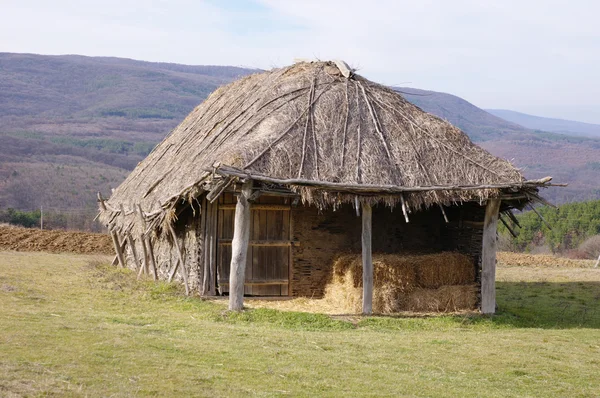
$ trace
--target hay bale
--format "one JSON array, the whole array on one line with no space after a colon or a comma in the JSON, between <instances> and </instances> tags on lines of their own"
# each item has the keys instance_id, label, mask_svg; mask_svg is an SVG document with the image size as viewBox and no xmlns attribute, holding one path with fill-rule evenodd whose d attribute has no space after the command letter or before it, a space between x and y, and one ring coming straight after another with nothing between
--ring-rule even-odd
<instances>
[{"instance_id":1,"label":"hay bale","mask_svg":"<svg viewBox=\"0 0 600 398\"><path fill-rule=\"evenodd\" d=\"M437 289L426 289L418 288L409 294L403 306L403 310L415 312L452 312L476 309L478 301L478 286L474 284L470 285L465 285L443 286Z\"/></svg>"},{"instance_id":2,"label":"hay bale","mask_svg":"<svg viewBox=\"0 0 600 398\"><path fill-rule=\"evenodd\" d=\"M402 311L447 311L471 309L477 304L477 294L472 295L468 294L475 279L475 270L471 258L462 254L446 252L437 254L419 255L375 254L373 258L374 278L373 303L373 311L377 313L392 313ZM362 257L358 254L347 254L338 256L333 264L333 273L331 282L326 286L324 298L330 305L337 307L340 311L350 313L360 313L362 309ZM445 286L443 285L471 285L469 286Z\"/></svg>"},{"instance_id":3,"label":"hay bale","mask_svg":"<svg viewBox=\"0 0 600 398\"><path fill-rule=\"evenodd\" d=\"M437 289L443 286L454 285L466 285L474 283L475 279L475 267L472 258L461 253L447 252L425 255L421 256L410 256L415 258L414 263L419 287L427 289Z\"/></svg>"},{"instance_id":4,"label":"hay bale","mask_svg":"<svg viewBox=\"0 0 600 398\"><path fill-rule=\"evenodd\" d=\"M404 261L400 255L375 255L373 259L374 277L373 304L373 311L380 313L390 313L399 311L402 298L416 286L414 268ZM333 266L333 279L326 287L324 296L327 301L336 306L343 312L358 313L362 311L362 257L358 255L342 255L335 260Z\"/></svg>"}]
</instances>

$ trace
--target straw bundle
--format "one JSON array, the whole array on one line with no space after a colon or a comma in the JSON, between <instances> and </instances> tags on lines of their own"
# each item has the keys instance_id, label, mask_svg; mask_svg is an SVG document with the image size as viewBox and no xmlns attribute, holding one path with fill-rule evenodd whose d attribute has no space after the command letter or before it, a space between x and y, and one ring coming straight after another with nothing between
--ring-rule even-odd
<instances>
[{"instance_id":1,"label":"straw bundle","mask_svg":"<svg viewBox=\"0 0 600 398\"><path fill-rule=\"evenodd\" d=\"M445 252L436 254L403 256L394 254L377 254L373 256L374 279L373 300L373 311L377 313L392 313L401 311L432 312L474 309L477 303L477 288L473 283L476 278L472 258L459 253ZM344 312L359 313L362 309L362 259L360 255L346 254L338 257L333 263L333 277L331 283L326 286L324 299Z\"/></svg>"},{"instance_id":2,"label":"straw bundle","mask_svg":"<svg viewBox=\"0 0 600 398\"><path fill-rule=\"evenodd\" d=\"M472 283L475 279L475 268L471 258L463 254L446 252L446 253L435 254L423 256L411 256L418 258L414 262L419 286L428 289L437 289L443 286L452 285L462 285Z\"/></svg>"},{"instance_id":3,"label":"straw bundle","mask_svg":"<svg viewBox=\"0 0 600 398\"><path fill-rule=\"evenodd\" d=\"M403 261L403 257L396 255L375 255L373 259L374 277L373 308L375 312L388 313L400 311L402 298L415 287L416 283L414 267L409 262ZM333 271L333 281L326 287L325 298L341 310L353 313L362 311L362 260L360 255L342 255L334 262Z\"/></svg>"},{"instance_id":4,"label":"straw bundle","mask_svg":"<svg viewBox=\"0 0 600 398\"><path fill-rule=\"evenodd\" d=\"M454 312L464 310L472 310L476 308L478 300L478 285L473 285L443 286L437 289L425 289L419 288L410 293L404 304L405 311L420 312Z\"/></svg>"}]
</instances>

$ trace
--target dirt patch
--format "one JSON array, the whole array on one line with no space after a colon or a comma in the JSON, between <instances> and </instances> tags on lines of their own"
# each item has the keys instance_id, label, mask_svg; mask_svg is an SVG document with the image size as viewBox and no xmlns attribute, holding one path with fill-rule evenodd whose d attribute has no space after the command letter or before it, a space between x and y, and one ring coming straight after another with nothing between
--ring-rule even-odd
<instances>
[{"instance_id":1,"label":"dirt patch","mask_svg":"<svg viewBox=\"0 0 600 398\"><path fill-rule=\"evenodd\" d=\"M33 229L2 225L0 228L0 250L31 251L39 251L57 253L101 254L112 254L114 251L112 247L112 242L109 236L105 234L81 232L56 230L45 230Z\"/></svg>"},{"instance_id":2,"label":"dirt patch","mask_svg":"<svg viewBox=\"0 0 600 398\"><path fill-rule=\"evenodd\" d=\"M503 252L498 252L497 255L498 265L506 267L549 267L554 268L558 267L573 268L590 268L594 266L595 262L594 260L580 260L551 256L553 255L534 255L521 253Z\"/></svg>"}]
</instances>

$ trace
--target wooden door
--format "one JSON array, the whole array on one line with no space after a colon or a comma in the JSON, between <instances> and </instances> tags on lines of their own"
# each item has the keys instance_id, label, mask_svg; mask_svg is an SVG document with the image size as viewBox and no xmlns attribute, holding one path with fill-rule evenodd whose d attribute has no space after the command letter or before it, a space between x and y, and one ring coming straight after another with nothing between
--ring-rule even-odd
<instances>
[{"instance_id":1,"label":"wooden door","mask_svg":"<svg viewBox=\"0 0 600 398\"><path fill-rule=\"evenodd\" d=\"M288 296L291 292L289 284L291 249L290 208L289 198L270 196L261 196L251 207L252 214L250 239L247 259L244 291L246 295L257 296ZM218 283L222 293L228 293L229 275L231 259L231 243L233 236L235 205L236 197L229 193L225 193L219 201L218 220L218 249L217 253L218 275Z\"/></svg>"}]
</instances>

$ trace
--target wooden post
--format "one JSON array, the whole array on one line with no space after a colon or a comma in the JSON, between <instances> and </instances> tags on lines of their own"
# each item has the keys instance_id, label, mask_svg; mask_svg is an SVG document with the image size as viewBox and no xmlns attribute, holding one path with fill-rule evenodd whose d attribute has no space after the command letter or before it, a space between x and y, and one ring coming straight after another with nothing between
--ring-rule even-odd
<instances>
[{"instance_id":1,"label":"wooden post","mask_svg":"<svg viewBox=\"0 0 600 398\"><path fill-rule=\"evenodd\" d=\"M243 309L244 288L248 246L250 233L251 211L248 199L252 194L252 181L247 181L242 186L241 192L237 200L234 223L234 233L232 243L232 258L230 268L229 293L229 310L239 311Z\"/></svg>"},{"instance_id":2,"label":"wooden post","mask_svg":"<svg viewBox=\"0 0 600 398\"><path fill-rule=\"evenodd\" d=\"M158 280L158 276L156 264L156 260L154 254L152 242L150 237L148 237L146 242L148 250L148 254L152 268L153 274L153 278L155 281Z\"/></svg>"},{"instance_id":3,"label":"wooden post","mask_svg":"<svg viewBox=\"0 0 600 398\"><path fill-rule=\"evenodd\" d=\"M202 291L207 295L212 296L216 295L216 235L217 223L216 223L218 207L217 203L212 203L205 199L203 202L203 206L206 210L203 215L203 218L206 218L204 229L204 243L203 247L204 263L204 269L202 283Z\"/></svg>"},{"instance_id":4,"label":"wooden post","mask_svg":"<svg viewBox=\"0 0 600 398\"><path fill-rule=\"evenodd\" d=\"M135 242L133 238L130 233L125 231L124 236L127 241L127 242L131 249L133 257L134 257L134 268L135 270L139 266L139 262L135 245ZM126 217L125 214L125 210L123 204L120 204L121 216L123 220L123 224L125 224Z\"/></svg>"},{"instance_id":5,"label":"wooden post","mask_svg":"<svg viewBox=\"0 0 600 398\"><path fill-rule=\"evenodd\" d=\"M500 204L500 199L489 199L486 208L483 231L482 246L482 262L481 285L481 312L484 314L491 314L495 313L496 298L495 285L496 261L497 237L497 226Z\"/></svg>"},{"instance_id":6,"label":"wooden post","mask_svg":"<svg viewBox=\"0 0 600 398\"><path fill-rule=\"evenodd\" d=\"M600 264L600 254L598 258L598 259L594 266L594 268L598 268L598 267Z\"/></svg>"},{"instance_id":7,"label":"wooden post","mask_svg":"<svg viewBox=\"0 0 600 398\"><path fill-rule=\"evenodd\" d=\"M187 271L184 260L181 247L180 246L173 226L169 223L169 228L178 256L178 260L181 267L180 269L180 273L184 281L185 291L186 289L186 295L189 295L189 288ZM177 262L174 269L174 271L177 267Z\"/></svg>"},{"instance_id":8,"label":"wooden post","mask_svg":"<svg viewBox=\"0 0 600 398\"><path fill-rule=\"evenodd\" d=\"M202 239L202 252L199 261L199 290L200 296L204 296L208 294L207 277L207 270L206 263L207 257L206 253L208 248L207 236L206 231L207 207L205 198L203 198L200 207L200 215L201 219L200 224L200 228Z\"/></svg>"},{"instance_id":9,"label":"wooden post","mask_svg":"<svg viewBox=\"0 0 600 398\"><path fill-rule=\"evenodd\" d=\"M140 204L137 205L137 210L140 220L140 224L142 228L142 231L139 238L142 244L144 258L143 263L143 269L146 274L150 274L149 266L151 262L153 269L154 280L157 280L157 276L156 269L152 247L150 242L150 238L144 238L144 232L142 232L146 230L146 223L143 211Z\"/></svg>"},{"instance_id":10,"label":"wooden post","mask_svg":"<svg viewBox=\"0 0 600 398\"><path fill-rule=\"evenodd\" d=\"M362 204L362 255L363 277L363 314L372 314L373 283L373 274L372 251L372 207L368 204Z\"/></svg>"},{"instance_id":11,"label":"wooden post","mask_svg":"<svg viewBox=\"0 0 600 398\"><path fill-rule=\"evenodd\" d=\"M121 268L125 268L125 263L123 253L123 249L119 240L116 232L112 230L112 225L107 225L110 232L114 247L118 260L118 262ZM99 191L97 195L98 197L98 201L102 210L105 211L107 210L104 200Z\"/></svg>"}]
</instances>

